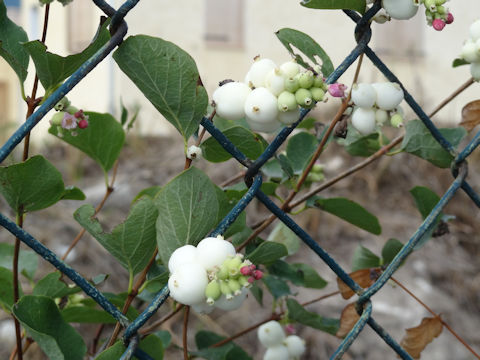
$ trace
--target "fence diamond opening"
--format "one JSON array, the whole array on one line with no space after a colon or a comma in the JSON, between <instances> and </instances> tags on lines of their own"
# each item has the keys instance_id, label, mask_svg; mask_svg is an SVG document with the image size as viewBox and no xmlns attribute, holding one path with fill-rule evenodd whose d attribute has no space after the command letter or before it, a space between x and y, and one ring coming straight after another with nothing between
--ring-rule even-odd
<instances>
[{"instance_id":1,"label":"fence diamond opening","mask_svg":"<svg viewBox=\"0 0 480 360\"><path fill-rule=\"evenodd\" d=\"M318 244L291 218L260 190L262 182L261 167L272 157L288 136L305 117L309 110L303 109L297 122L288 127L284 127L259 158L253 162L240 151L218 130L208 118L203 118L201 124L236 160L247 168L245 180L249 190L211 234L215 236L224 232L255 197L288 227L330 267L340 279L359 295L356 305L360 318L330 359L340 359L367 324L403 359L413 359L372 317L372 298L386 283L404 260L412 251L423 235L431 229L442 210L459 189L463 190L479 208L480 197L467 182L468 167L467 158L480 144L480 132L458 153L437 128L396 76L388 68L368 45L371 38L370 20L381 7L378 0L373 7L363 17L353 11L343 10L356 23L355 36L358 44L326 80L327 85L336 82L361 54L365 54L389 81L398 83L403 89L406 101L428 129L439 144L454 157L451 166L451 170L454 180L439 202L373 285L366 289L361 288L322 247ZM135 320L130 322L122 312L84 278L31 235L1 213L0 224L68 277L110 314L125 328L123 340L127 348L120 359L130 359L134 356L143 360L152 359L148 354L138 348L139 340L138 331L152 315L156 312L169 296L167 285L157 293L153 300ZM112 38L90 58L53 93L16 131L0 150L0 162L2 162L42 118L74 87L122 41L127 32L127 25L123 18L140 0L127 0L116 10L102 0L92 0L111 20L110 30Z\"/></svg>"}]
</instances>

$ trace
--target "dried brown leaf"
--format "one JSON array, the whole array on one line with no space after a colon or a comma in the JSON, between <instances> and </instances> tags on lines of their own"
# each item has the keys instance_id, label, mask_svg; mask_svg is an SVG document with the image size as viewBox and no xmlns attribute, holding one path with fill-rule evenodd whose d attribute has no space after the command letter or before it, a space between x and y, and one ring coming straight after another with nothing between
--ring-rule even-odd
<instances>
[{"instance_id":1,"label":"dried brown leaf","mask_svg":"<svg viewBox=\"0 0 480 360\"><path fill-rule=\"evenodd\" d=\"M443 329L443 325L440 316L430 317L423 318L421 324L417 327L406 329L406 334L402 340L400 344L414 359L420 359L420 354L429 343L433 341L434 338L438 337L441 333Z\"/></svg>"},{"instance_id":2,"label":"dried brown leaf","mask_svg":"<svg viewBox=\"0 0 480 360\"><path fill-rule=\"evenodd\" d=\"M381 272L380 268L373 268L369 269L364 269L358 270L349 274L352 279L360 286L363 288L367 288L373 284L379 276ZM337 284L343 298L348 299L352 297L356 293L339 278L337 278Z\"/></svg>"},{"instance_id":3,"label":"dried brown leaf","mask_svg":"<svg viewBox=\"0 0 480 360\"><path fill-rule=\"evenodd\" d=\"M471 131L474 127L480 124L480 100L475 100L465 105L462 110L462 120L459 124L464 127L467 131Z\"/></svg>"},{"instance_id":4,"label":"dried brown leaf","mask_svg":"<svg viewBox=\"0 0 480 360\"><path fill-rule=\"evenodd\" d=\"M355 307L355 303L349 304L343 309L340 320L340 325L339 329L335 335L340 338L344 338L350 331L357 322L360 317L357 312Z\"/></svg>"}]
</instances>

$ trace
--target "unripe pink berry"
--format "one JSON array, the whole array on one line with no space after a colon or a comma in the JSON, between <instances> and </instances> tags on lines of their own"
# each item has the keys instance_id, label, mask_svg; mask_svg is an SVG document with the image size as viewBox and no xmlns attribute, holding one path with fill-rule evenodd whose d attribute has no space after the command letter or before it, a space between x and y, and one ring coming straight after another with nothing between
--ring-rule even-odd
<instances>
[{"instance_id":1,"label":"unripe pink berry","mask_svg":"<svg viewBox=\"0 0 480 360\"><path fill-rule=\"evenodd\" d=\"M256 280L255 279L252 275L251 277L249 277L247 281L251 284L252 283Z\"/></svg>"},{"instance_id":2,"label":"unripe pink berry","mask_svg":"<svg viewBox=\"0 0 480 360\"><path fill-rule=\"evenodd\" d=\"M263 272L260 270L254 270L252 276L253 274L254 279L256 280L260 280L263 276Z\"/></svg>"},{"instance_id":3,"label":"unripe pink berry","mask_svg":"<svg viewBox=\"0 0 480 360\"><path fill-rule=\"evenodd\" d=\"M328 87L328 91L332 97L344 97L345 95L345 91L347 88L344 84L338 83L333 83L335 84L330 84Z\"/></svg>"},{"instance_id":4,"label":"unripe pink berry","mask_svg":"<svg viewBox=\"0 0 480 360\"><path fill-rule=\"evenodd\" d=\"M289 324L285 326L285 331L288 333L286 334L292 335L296 333L296 330L293 324Z\"/></svg>"},{"instance_id":5,"label":"unripe pink berry","mask_svg":"<svg viewBox=\"0 0 480 360\"><path fill-rule=\"evenodd\" d=\"M78 126L80 129L84 129L88 127L88 121L85 119L83 119L78 122Z\"/></svg>"},{"instance_id":6,"label":"unripe pink berry","mask_svg":"<svg viewBox=\"0 0 480 360\"><path fill-rule=\"evenodd\" d=\"M448 12L446 20L446 24L450 24L453 23L454 19L454 17L452 13L450 12Z\"/></svg>"},{"instance_id":7,"label":"unripe pink berry","mask_svg":"<svg viewBox=\"0 0 480 360\"><path fill-rule=\"evenodd\" d=\"M445 27L446 23L441 19L438 18L433 20L432 25L435 30L440 31Z\"/></svg>"},{"instance_id":8,"label":"unripe pink berry","mask_svg":"<svg viewBox=\"0 0 480 360\"><path fill-rule=\"evenodd\" d=\"M78 111L74 113L74 117L78 119L83 117L83 110L79 109L81 110L78 110Z\"/></svg>"},{"instance_id":9,"label":"unripe pink berry","mask_svg":"<svg viewBox=\"0 0 480 360\"><path fill-rule=\"evenodd\" d=\"M252 273L252 271L249 266L244 266L240 269L240 273L245 276L251 275Z\"/></svg>"}]
</instances>

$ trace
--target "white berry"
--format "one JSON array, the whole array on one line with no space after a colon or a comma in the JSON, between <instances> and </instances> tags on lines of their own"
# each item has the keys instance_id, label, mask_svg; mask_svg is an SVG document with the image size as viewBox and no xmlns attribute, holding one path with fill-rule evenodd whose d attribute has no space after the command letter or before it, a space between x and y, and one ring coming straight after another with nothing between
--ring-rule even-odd
<instances>
[{"instance_id":1,"label":"white berry","mask_svg":"<svg viewBox=\"0 0 480 360\"><path fill-rule=\"evenodd\" d=\"M386 11L392 18L400 20L404 20L412 18L416 14L418 10L418 6L414 4L413 0L382 0L382 6Z\"/></svg>"},{"instance_id":2,"label":"white berry","mask_svg":"<svg viewBox=\"0 0 480 360\"><path fill-rule=\"evenodd\" d=\"M192 305L204 301L205 297L204 293L208 282L207 272L205 270L199 263L184 263L177 269L172 274L169 279L168 284L171 296L178 302L187 305Z\"/></svg>"},{"instance_id":3,"label":"white berry","mask_svg":"<svg viewBox=\"0 0 480 360\"><path fill-rule=\"evenodd\" d=\"M265 86L273 95L277 96L284 91L285 85L284 87L285 81L282 71L278 68L275 68L268 73L265 80Z\"/></svg>"},{"instance_id":4,"label":"white berry","mask_svg":"<svg viewBox=\"0 0 480 360\"><path fill-rule=\"evenodd\" d=\"M300 67L297 63L297 62L293 60L283 63L280 67L280 68L286 78L292 78L300 72Z\"/></svg>"},{"instance_id":5,"label":"white berry","mask_svg":"<svg viewBox=\"0 0 480 360\"><path fill-rule=\"evenodd\" d=\"M246 298L248 293L248 289L244 287L243 287L240 294L233 297L234 298L227 299L225 295L222 295L219 299L215 301L214 306L225 311L230 311L238 309Z\"/></svg>"},{"instance_id":6,"label":"white berry","mask_svg":"<svg viewBox=\"0 0 480 360\"><path fill-rule=\"evenodd\" d=\"M462 50L460 53L460 57L466 61L470 63L475 62L480 60L479 51L478 47L476 43L470 39L468 39L463 45Z\"/></svg>"},{"instance_id":7,"label":"white berry","mask_svg":"<svg viewBox=\"0 0 480 360\"><path fill-rule=\"evenodd\" d=\"M229 82L216 89L212 96L212 98L215 103L216 112L219 116L229 120L237 120L243 118L245 115L244 109L245 101L251 90L246 84L238 82Z\"/></svg>"},{"instance_id":8,"label":"white berry","mask_svg":"<svg viewBox=\"0 0 480 360\"><path fill-rule=\"evenodd\" d=\"M265 123L270 123L276 120L278 114L277 103L277 98L269 91L263 87L258 87L251 92L246 99L244 109L247 120Z\"/></svg>"},{"instance_id":9,"label":"white berry","mask_svg":"<svg viewBox=\"0 0 480 360\"><path fill-rule=\"evenodd\" d=\"M388 121L388 115L387 111L380 109L376 109L375 114L375 121L379 124L381 125Z\"/></svg>"},{"instance_id":10,"label":"white berry","mask_svg":"<svg viewBox=\"0 0 480 360\"><path fill-rule=\"evenodd\" d=\"M285 338L285 334L280 324L276 321L272 320L260 326L257 332L258 337L260 342L266 347L271 347L276 345L280 345Z\"/></svg>"},{"instance_id":11,"label":"white berry","mask_svg":"<svg viewBox=\"0 0 480 360\"><path fill-rule=\"evenodd\" d=\"M375 110L371 108L357 108L352 115L352 125L357 131L363 135L367 135L375 131Z\"/></svg>"},{"instance_id":12,"label":"white berry","mask_svg":"<svg viewBox=\"0 0 480 360\"><path fill-rule=\"evenodd\" d=\"M352 100L356 106L367 108L371 107L375 104L377 96L376 92L374 88L371 84L365 83L360 83L354 85L352 89Z\"/></svg>"},{"instance_id":13,"label":"white berry","mask_svg":"<svg viewBox=\"0 0 480 360\"><path fill-rule=\"evenodd\" d=\"M480 81L480 62L475 62L470 64L470 72L472 76L475 81Z\"/></svg>"},{"instance_id":14,"label":"white berry","mask_svg":"<svg viewBox=\"0 0 480 360\"><path fill-rule=\"evenodd\" d=\"M388 111L393 110L400 104L404 97L403 91L399 85L395 83L385 82L387 83L375 83L371 85L375 88L377 94L376 105L381 109Z\"/></svg>"},{"instance_id":15,"label":"white berry","mask_svg":"<svg viewBox=\"0 0 480 360\"><path fill-rule=\"evenodd\" d=\"M254 62L251 67L249 71L249 80L256 88L265 86L266 75L272 70L278 67L271 59L263 58L265 59L259 59Z\"/></svg>"},{"instance_id":16,"label":"white berry","mask_svg":"<svg viewBox=\"0 0 480 360\"><path fill-rule=\"evenodd\" d=\"M202 151L200 147L193 145L192 145L188 148L187 152L186 157L192 160L201 157L202 153Z\"/></svg>"},{"instance_id":17,"label":"white berry","mask_svg":"<svg viewBox=\"0 0 480 360\"><path fill-rule=\"evenodd\" d=\"M287 347L290 358L299 359L301 355L305 352L306 348L304 340L298 336L294 335L291 335L286 338L283 343Z\"/></svg>"},{"instance_id":18,"label":"white berry","mask_svg":"<svg viewBox=\"0 0 480 360\"><path fill-rule=\"evenodd\" d=\"M478 39L480 39L480 20L477 20L471 24L469 30L471 39L475 41Z\"/></svg>"},{"instance_id":19,"label":"white berry","mask_svg":"<svg viewBox=\"0 0 480 360\"><path fill-rule=\"evenodd\" d=\"M299 119L300 115L300 109L298 108L296 109L284 112L283 111L278 113L278 119L281 123L286 125L290 125L297 121Z\"/></svg>"},{"instance_id":20,"label":"white berry","mask_svg":"<svg viewBox=\"0 0 480 360\"><path fill-rule=\"evenodd\" d=\"M282 127L282 123L275 119L273 121L267 122L260 122L252 120L248 118L246 118L246 120L251 130L255 132L272 133L276 131Z\"/></svg>"},{"instance_id":21,"label":"white berry","mask_svg":"<svg viewBox=\"0 0 480 360\"><path fill-rule=\"evenodd\" d=\"M289 360L289 353L287 347L284 345L280 344L275 346L269 347L264 355L263 360Z\"/></svg>"},{"instance_id":22,"label":"white berry","mask_svg":"<svg viewBox=\"0 0 480 360\"><path fill-rule=\"evenodd\" d=\"M229 242L225 240L218 238L212 237L208 237L199 242L197 246L198 261L205 269L210 270L218 266L218 267L230 256L235 256L236 252L234 246Z\"/></svg>"},{"instance_id":23,"label":"white berry","mask_svg":"<svg viewBox=\"0 0 480 360\"><path fill-rule=\"evenodd\" d=\"M198 255L197 248L191 245L184 245L184 246L177 248L172 254L169 259L168 266L170 273L174 272L182 265L186 263L191 263L198 262Z\"/></svg>"},{"instance_id":24,"label":"white berry","mask_svg":"<svg viewBox=\"0 0 480 360\"><path fill-rule=\"evenodd\" d=\"M191 305L193 310L197 313L200 314L208 314L212 312L215 308L214 306L209 305L204 301L202 301L202 302Z\"/></svg>"}]
</instances>

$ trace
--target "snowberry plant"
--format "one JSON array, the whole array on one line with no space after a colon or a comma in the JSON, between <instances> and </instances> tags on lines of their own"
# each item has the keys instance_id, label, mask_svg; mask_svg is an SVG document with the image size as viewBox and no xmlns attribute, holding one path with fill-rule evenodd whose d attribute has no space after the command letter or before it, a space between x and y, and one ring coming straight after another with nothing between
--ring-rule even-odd
<instances>
[{"instance_id":1,"label":"snowberry plant","mask_svg":"<svg viewBox=\"0 0 480 360\"><path fill-rule=\"evenodd\" d=\"M286 27L274 33L286 50L283 59L269 59L261 48L240 79L215 79L220 85L209 95L192 56L168 40L145 35L126 36L124 17L137 2L128 0L117 12L102 0L94 1L110 18L102 18L94 39L82 52L63 57L47 50L45 33L56 2L44 0L45 20L42 39L29 39L25 31L8 18L5 1L0 0L0 55L17 75L28 119L0 150L0 193L9 209L0 214L0 224L16 236L11 238L3 231L0 246L0 306L14 322L15 340L9 359L22 359L26 351L42 350L50 359L147 359L182 358L251 360L259 343L266 348L262 359L302 359L309 350L302 333L339 337L335 360L348 348L368 318L375 285L383 286L393 270L408 262L406 256L432 238L447 233L450 219L435 207L441 197L423 185L412 188L411 195L425 221L422 234L403 247L408 238L382 240L380 222L367 205L339 196L317 194L387 154L407 153L466 177L465 169L454 158L456 149L468 131L463 127L440 130L438 135L428 117L418 110L402 83L382 68L388 79L375 83L361 82L361 59L353 80L340 76L364 52L377 62L363 43L337 68L320 44L324 34L309 35ZM127 135L138 117L122 106L118 121L113 115L73 106L67 92L111 51L118 67L178 132L186 155L176 175L163 182L153 183L128 200L129 212L122 223L105 226L101 211L116 188L115 180L122 167L118 160ZM443 0L343 0L304 0L301 6L317 9L342 9L359 24L357 39L367 40L370 22L408 20L422 8L428 25L439 31L454 20ZM29 152L29 132L44 116L51 122L47 134L59 144L76 148L97 163L105 178L105 194L100 204L93 204L76 184L66 184L54 161ZM297 223L294 216L310 209L335 215L344 226L360 228L383 245L378 255L362 246L356 248L350 275ZM44 235L27 233L22 228L36 212L66 200L88 201L71 214L79 231L64 254L55 254L36 239ZM81 275L64 262L73 262L69 256L79 241L99 243L128 278L123 287L107 293L101 287L118 273L98 274L94 268ZM442 330L444 322L436 313L408 331L402 341L389 338L387 343L405 359L420 357L420 353ZM470 36L453 66L469 63L474 80L479 80L480 19L471 25ZM347 157L366 157L363 161L339 174L328 173L320 156L327 146ZM335 293L324 294L327 282L318 272L316 263L302 257L309 246L339 276ZM204 171L207 163L218 164L236 161L245 167L222 184ZM346 300L358 294L357 302L341 305L334 313L306 307L325 298L339 295ZM209 327L219 315L228 313L232 320L228 336L215 334ZM37 275L37 254L60 270ZM246 212L256 209L249 204L257 202L276 215L264 218L256 212L247 219ZM401 105L405 99L422 119L407 118ZM242 347L232 341L244 336L256 343ZM33 84L26 83L30 59L35 73ZM17 145L23 148L21 159L15 156L5 160ZM469 131L479 123L478 118L468 120ZM318 295L312 301L305 296L305 289ZM438 142L440 134L449 145L447 150ZM337 113L328 117L326 101ZM260 316L261 309L272 309L268 316ZM377 326L376 331L386 338L385 331ZM195 346L187 340L194 332ZM180 311L184 319L174 318ZM58 1L65 6L71 1Z\"/></svg>"}]
</instances>

